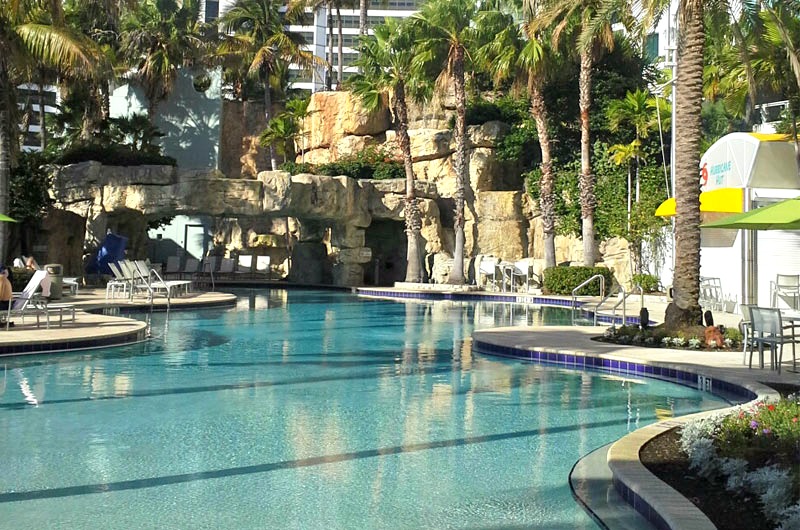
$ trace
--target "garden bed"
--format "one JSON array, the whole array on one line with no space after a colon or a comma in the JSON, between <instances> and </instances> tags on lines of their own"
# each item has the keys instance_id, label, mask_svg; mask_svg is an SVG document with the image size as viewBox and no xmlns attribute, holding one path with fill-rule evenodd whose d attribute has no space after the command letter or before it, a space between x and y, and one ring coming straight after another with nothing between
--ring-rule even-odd
<instances>
[{"instance_id":1,"label":"garden bed","mask_svg":"<svg viewBox=\"0 0 800 530\"><path fill-rule=\"evenodd\" d=\"M681 428L675 428L653 439L643 446L639 455L643 464L661 480L679 492L696 506L721 530L746 528L755 530L774 529L777 525L769 520L760 509L763 499L743 486L732 492L725 488L725 477L717 474L710 478L702 477L697 468L692 469L690 459L681 443ZM797 455L782 455L773 449L766 452L756 450L759 444L757 435L750 443L740 438L718 433L726 442L717 442L719 450L726 452L725 447L739 446L738 456L745 456L751 471L770 463L780 462L790 469L794 476L795 492L798 480ZM771 384L784 397L798 391L797 385L781 384ZM793 426L789 432L783 431L785 437L793 437L796 432ZM773 406L761 404L762 412ZM752 416L748 415L743 421L747 422ZM796 527L788 523L789 528Z\"/></svg>"},{"instance_id":2,"label":"garden bed","mask_svg":"<svg viewBox=\"0 0 800 530\"><path fill-rule=\"evenodd\" d=\"M690 469L688 456L680 449L678 427L655 438L643 446L640 452L640 459L645 466L661 480L679 492L701 510L719 530L738 530L745 528L752 530L772 530L775 526L766 520L756 508L757 500L752 498L746 500L742 497L733 495L722 486L699 477Z\"/></svg>"}]
</instances>

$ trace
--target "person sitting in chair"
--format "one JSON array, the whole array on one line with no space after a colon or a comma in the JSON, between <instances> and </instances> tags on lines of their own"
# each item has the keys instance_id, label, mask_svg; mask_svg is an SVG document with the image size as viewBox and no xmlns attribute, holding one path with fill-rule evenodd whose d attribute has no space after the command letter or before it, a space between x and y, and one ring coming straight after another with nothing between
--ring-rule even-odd
<instances>
[{"instance_id":1,"label":"person sitting in chair","mask_svg":"<svg viewBox=\"0 0 800 530\"><path fill-rule=\"evenodd\" d=\"M13 289L8 277L9 271L6 266L0 266L0 310L7 312L13 301ZM9 322L9 326L13 326L13 322Z\"/></svg>"}]
</instances>

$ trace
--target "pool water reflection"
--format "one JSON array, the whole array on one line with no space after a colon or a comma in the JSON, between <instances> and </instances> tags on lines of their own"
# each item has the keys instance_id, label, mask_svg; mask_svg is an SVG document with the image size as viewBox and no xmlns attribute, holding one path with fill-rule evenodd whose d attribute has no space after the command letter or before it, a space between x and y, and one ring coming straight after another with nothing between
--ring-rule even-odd
<instances>
[{"instance_id":1,"label":"pool water reflection","mask_svg":"<svg viewBox=\"0 0 800 530\"><path fill-rule=\"evenodd\" d=\"M274 290L242 293L237 307L155 315L152 324L155 339L145 344L83 353L5 359L0 390L0 444L5 450L0 480L0 528L474 528L478 527L591 528L595 525L571 498L566 475L576 460L589 451L662 416L723 406L717 397L665 382L562 369L473 354L469 337L473 329L509 323L510 308L468 303L370 300L335 292ZM513 323L566 324L571 316L566 309L516 307Z\"/></svg>"}]
</instances>

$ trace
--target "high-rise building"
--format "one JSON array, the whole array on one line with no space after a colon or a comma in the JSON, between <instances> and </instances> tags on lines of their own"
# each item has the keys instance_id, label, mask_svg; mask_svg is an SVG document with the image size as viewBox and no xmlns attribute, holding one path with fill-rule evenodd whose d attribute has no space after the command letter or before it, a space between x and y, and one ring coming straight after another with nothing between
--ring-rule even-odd
<instances>
[{"instance_id":1,"label":"high-rise building","mask_svg":"<svg viewBox=\"0 0 800 530\"><path fill-rule=\"evenodd\" d=\"M308 8L301 24L291 25L288 29L303 36L308 50L325 61L330 50L331 26L333 30L333 61L334 78L338 78L338 46L339 42L337 14L335 10L329 16L327 4L323 4L317 9ZM359 28L359 9L341 9L338 14L341 18L342 26L343 64L342 81L357 70L352 65L359 55L356 50ZM417 12L422 0L388 0L374 3L369 10L367 23L368 29L385 21L385 17L406 18ZM327 68L319 67L310 72L292 65L290 75L292 88L314 91L325 90ZM234 4L234 0L203 0L201 7L201 16L205 22L211 22L221 15Z\"/></svg>"}]
</instances>

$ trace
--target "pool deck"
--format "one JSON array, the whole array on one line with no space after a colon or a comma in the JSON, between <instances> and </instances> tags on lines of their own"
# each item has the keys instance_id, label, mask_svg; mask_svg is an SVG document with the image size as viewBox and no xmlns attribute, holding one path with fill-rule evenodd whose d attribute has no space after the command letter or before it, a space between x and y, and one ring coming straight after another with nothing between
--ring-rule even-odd
<instances>
[{"instance_id":1,"label":"pool deck","mask_svg":"<svg viewBox=\"0 0 800 530\"><path fill-rule=\"evenodd\" d=\"M51 315L49 328L43 316L39 328L34 314L26 316L24 322L20 316L13 316L14 327L6 330L4 325L0 326L0 356L41 353L50 353L69 350L115 346L146 340L146 322L118 316L119 312L150 311L151 303L144 297L137 297L132 300L124 299L105 299L105 289L82 288L77 296L67 296L52 303L75 305L75 320L65 320L59 325L59 315ZM219 292L194 292L178 297L172 297L169 302L169 310L233 305L237 299L235 295ZM152 311L167 311L166 297L155 297L152 304Z\"/></svg>"}]
</instances>

